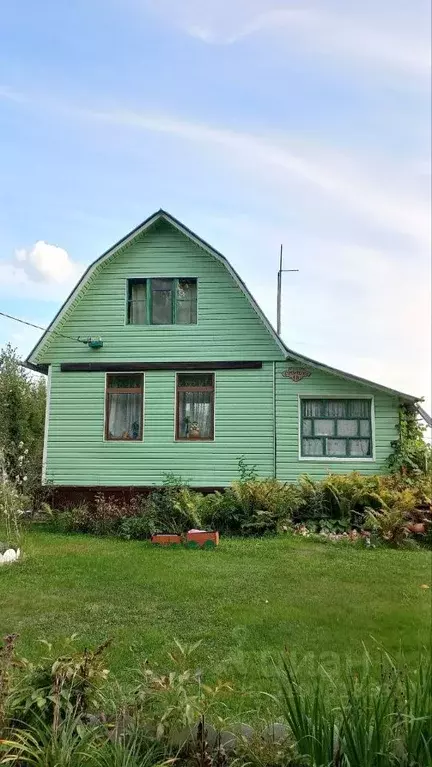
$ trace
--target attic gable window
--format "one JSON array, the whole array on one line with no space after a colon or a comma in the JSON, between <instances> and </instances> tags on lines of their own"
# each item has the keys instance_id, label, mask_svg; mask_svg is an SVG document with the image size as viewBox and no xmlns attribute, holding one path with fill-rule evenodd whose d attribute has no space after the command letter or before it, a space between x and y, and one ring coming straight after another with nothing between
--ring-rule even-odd
<instances>
[{"instance_id":1,"label":"attic gable window","mask_svg":"<svg viewBox=\"0 0 432 767\"><path fill-rule=\"evenodd\" d=\"M197 323L197 278L166 278L128 279L127 323L135 325L189 325Z\"/></svg>"},{"instance_id":2,"label":"attic gable window","mask_svg":"<svg viewBox=\"0 0 432 767\"><path fill-rule=\"evenodd\" d=\"M367 458L372 458L372 399L307 399L301 398L301 446L300 453L302 458L339 458L356 460Z\"/></svg>"}]
</instances>

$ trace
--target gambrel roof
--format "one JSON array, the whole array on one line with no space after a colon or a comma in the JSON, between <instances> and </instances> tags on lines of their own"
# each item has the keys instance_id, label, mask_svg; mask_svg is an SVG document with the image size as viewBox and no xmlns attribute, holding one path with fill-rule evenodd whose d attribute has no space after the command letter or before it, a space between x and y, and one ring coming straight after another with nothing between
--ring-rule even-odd
<instances>
[{"instance_id":1,"label":"gambrel roof","mask_svg":"<svg viewBox=\"0 0 432 767\"><path fill-rule=\"evenodd\" d=\"M26 362L28 366L41 372L47 372L47 365L38 364L37 358L52 332L54 332L66 313L97 268L136 238L144 233L160 220L168 223L224 265L248 300L286 359L315 368L376 389L392 395L397 396L407 402L416 403L421 399L346 372L336 369L298 353L286 346L261 309L238 274L226 258L218 251L173 216L161 208L145 220L105 252L88 267L75 287L59 310L50 324L28 356Z\"/></svg>"}]
</instances>

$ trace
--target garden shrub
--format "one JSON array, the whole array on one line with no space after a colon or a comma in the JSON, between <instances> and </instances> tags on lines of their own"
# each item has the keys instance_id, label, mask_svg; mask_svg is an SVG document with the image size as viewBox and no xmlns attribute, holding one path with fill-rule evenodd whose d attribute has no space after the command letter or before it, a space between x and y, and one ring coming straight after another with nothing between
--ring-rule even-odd
<instances>
[{"instance_id":1,"label":"garden shrub","mask_svg":"<svg viewBox=\"0 0 432 767\"><path fill-rule=\"evenodd\" d=\"M79 531L78 520L81 515L81 507L77 507L77 509L73 508L65 509L61 511L54 510L50 516L44 518L50 527L56 531L54 532L64 533L77 532Z\"/></svg>"},{"instance_id":2,"label":"garden shrub","mask_svg":"<svg viewBox=\"0 0 432 767\"><path fill-rule=\"evenodd\" d=\"M242 526L244 519L244 513L231 489L232 488L228 488L222 492L217 491L204 497L201 506L201 516L203 524L209 529L217 530L223 534L228 534L237 535L241 533Z\"/></svg>"},{"instance_id":3,"label":"garden shrub","mask_svg":"<svg viewBox=\"0 0 432 767\"><path fill-rule=\"evenodd\" d=\"M402 543L404 538L398 529L403 519L406 530L409 522L426 522L426 533L430 533L431 517L427 483L422 477L386 476L364 476L356 471L341 475L330 474L320 481L304 475L296 483L283 483L273 478L258 479L254 469L239 461L240 478L223 491L205 495L189 487L182 479L171 474L165 475L163 486L156 489L145 497L136 498L126 503L109 496L97 495L94 510L83 504L53 516L55 528L62 531L89 532L98 535L117 535L126 539L146 539L157 533L183 534L192 528L217 530L223 534L249 536L256 536L298 529L299 525L310 524L313 531L339 533L353 529L358 531L364 529L366 521L376 537L394 545Z\"/></svg>"},{"instance_id":4,"label":"garden shrub","mask_svg":"<svg viewBox=\"0 0 432 767\"><path fill-rule=\"evenodd\" d=\"M104 655L110 642L106 641L93 650L78 650L75 645L76 636L72 636L64 642L64 652L59 656L50 643L45 642L49 654L36 664L14 655L14 665L21 669L19 683L10 691L7 703L9 714L16 726L20 727L36 725L41 722L55 726L69 714L78 718L98 710L104 700L100 691L108 676Z\"/></svg>"},{"instance_id":5,"label":"garden shrub","mask_svg":"<svg viewBox=\"0 0 432 767\"><path fill-rule=\"evenodd\" d=\"M53 511L48 523L58 532L73 532L90 533L96 535L111 535L116 534L123 520L130 517L139 515L141 507L139 499L132 499L127 503L123 501L118 502L114 497L98 494L95 498L95 505L91 507L85 503L79 504L60 511Z\"/></svg>"},{"instance_id":6,"label":"garden shrub","mask_svg":"<svg viewBox=\"0 0 432 767\"><path fill-rule=\"evenodd\" d=\"M145 501L143 512L149 520L149 528L150 534L160 533L181 534L190 529L202 527L201 510L204 495L193 490L183 483L181 479L169 474L165 475L163 487L151 493Z\"/></svg>"},{"instance_id":7,"label":"garden shrub","mask_svg":"<svg viewBox=\"0 0 432 767\"><path fill-rule=\"evenodd\" d=\"M122 519L118 529L118 536L127 540L133 539L137 540L141 540L149 538L155 533L155 527L149 514Z\"/></svg>"},{"instance_id":8,"label":"garden shrub","mask_svg":"<svg viewBox=\"0 0 432 767\"><path fill-rule=\"evenodd\" d=\"M432 446L426 442L424 437L427 427L420 421L415 405L410 403L402 403L399 408L399 423L397 424L398 438L391 443L392 451L388 459L388 466L392 474L413 478L430 473L432 458Z\"/></svg>"},{"instance_id":9,"label":"garden shrub","mask_svg":"<svg viewBox=\"0 0 432 767\"><path fill-rule=\"evenodd\" d=\"M87 522L89 531L97 535L104 535L116 533L123 519L135 516L140 512L140 502L138 498L132 498L127 502L118 502L115 498L101 494L96 496L95 501L95 510L91 510L87 518Z\"/></svg>"},{"instance_id":10,"label":"garden shrub","mask_svg":"<svg viewBox=\"0 0 432 767\"><path fill-rule=\"evenodd\" d=\"M366 527L374 532L380 540L394 546L401 546L406 540L409 534L408 525L409 518L407 512L397 506L393 506L392 508L388 508L377 511L370 509L365 521Z\"/></svg>"},{"instance_id":11,"label":"garden shrub","mask_svg":"<svg viewBox=\"0 0 432 767\"><path fill-rule=\"evenodd\" d=\"M330 509L328 496L325 492L323 483L313 481L309 476L305 475L300 477L298 484L301 500L298 510L293 514L293 522L299 522L309 520L316 520L326 518L330 516Z\"/></svg>"}]
</instances>

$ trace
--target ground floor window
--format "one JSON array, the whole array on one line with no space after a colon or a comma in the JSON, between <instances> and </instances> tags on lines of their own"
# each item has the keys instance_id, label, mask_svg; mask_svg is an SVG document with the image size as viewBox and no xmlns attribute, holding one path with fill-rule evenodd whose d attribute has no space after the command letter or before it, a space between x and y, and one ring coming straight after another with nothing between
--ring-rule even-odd
<instances>
[{"instance_id":1,"label":"ground floor window","mask_svg":"<svg viewBox=\"0 0 432 767\"><path fill-rule=\"evenodd\" d=\"M143 433L143 374L125 374L118 373L107 375L106 382L105 439L110 440L126 441L133 440L141 440Z\"/></svg>"},{"instance_id":2,"label":"ground floor window","mask_svg":"<svg viewBox=\"0 0 432 767\"><path fill-rule=\"evenodd\" d=\"M178 373L176 384L176 440L214 440L214 373Z\"/></svg>"},{"instance_id":3,"label":"ground floor window","mask_svg":"<svg viewBox=\"0 0 432 767\"><path fill-rule=\"evenodd\" d=\"M305 399L301 398L301 447L300 452L302 457L329 457L355 459L372 457L372 420L371 399Z\"/></svg>"}]
</instances>

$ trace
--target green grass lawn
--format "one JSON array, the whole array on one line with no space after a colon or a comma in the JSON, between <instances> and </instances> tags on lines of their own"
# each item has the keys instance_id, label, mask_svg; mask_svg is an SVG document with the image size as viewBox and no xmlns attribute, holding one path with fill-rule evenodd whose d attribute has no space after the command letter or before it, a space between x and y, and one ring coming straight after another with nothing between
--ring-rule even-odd
<instances>
[{"instance_id":1,"label":"green grass lawn","mask_svg":"<svg viewBox=\"0 0 432 767\"><path fill-rule=\"evenodd\" d=\"M362 657L362 642L371 648L376 641L395 654L402 648L410 664L416 664L419 649L429 644L431 592L420 587L431 582L431 555L428 551L368 550L288 538L224 540L216 551L153 548L149 543L35 531L26 535L24 562L0 569L0 635L13 632L20 634L20 649L28 658L44 652L38 640L69 636L75 632L90 646L112 636L111 667L120 678L129 679L138 664L137 654L162 668L175 637L184 642L202 641L194 661L213 677L236 680L246 689L258 685L263 658L288 648L298 660L314 658L335 665L347 657L353 661Z\"/></svg>"}]
</instances>

